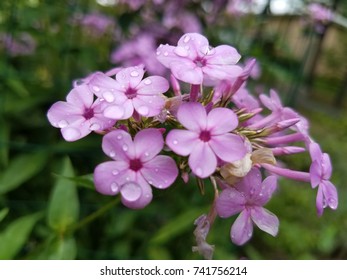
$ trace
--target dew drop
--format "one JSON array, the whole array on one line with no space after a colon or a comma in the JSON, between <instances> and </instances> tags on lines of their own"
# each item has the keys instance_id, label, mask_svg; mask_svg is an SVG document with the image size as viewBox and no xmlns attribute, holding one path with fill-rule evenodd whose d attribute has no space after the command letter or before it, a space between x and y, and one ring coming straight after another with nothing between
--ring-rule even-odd
<instances>
[{"instance_id":1,"label":"dew drop","mask_svg":"<svg viewBox=\"0 0 347 280\"><path fill-rule=\"evenodd\" d=\"M122 119L123 116L125 112L123 108L121 106L113 105L115 106L110 106L105 109L104 112L104 116L108 118L115 119Z\"/></svg>"},{"instance_id":2,"label":"dew drop","mask_svg":"<svg viewBox=\"0 0 347 280\"><path fill-rule=\"evenodd\" d=\"M164 53L165 58L166 57L170 54L166 51Z\"/></svg>"},{"instance_id":3,"label":"dew drop","mask_svg":"<svg viewBox=\"0 0 347 280\"><path fill-rule=\"evenodd\" d=\"M159 189L163 188L162 184L159 184L158 187Z\"/></svg>"},{"instance_id":4,"label":"dew drop","mask_svg":"<svg viewBox=\"0 0 347 280\"><path fill-rule=\"evenodd\" d=\"M148 183L152 185L153 183L153 181L149 180Z\"/></svg>"},{"instance_id":5,"label":"dew drop","mask_svg":"<svg viewBox=\"0 0 347 280\"><path fill-rule=\"evenodd\" d=\"M126 151L124 152L128 151L128 146L124 144L122 147L123 151Z\"/></svg>"},{"instance_id":6,"label":"dew drop","mask_svg":"<svg viewBox=\"0 0 347 280\"><path fill-rule=\"evenodd\" d=\"M133 70L130 74L131 77L138 77L139 76L139 72L134 70L134 72Z\"/></svg>"},{"instance_id":7,"label":"dew drop","mask_svg":"<svg viewBox=\"0 0 347 280\"><path fill-rule=\"evenodd\" d=\"M155 172L159 172L159 169L157 168L155 168Z\"/></svg>"},{"instance_id":8,"label":"dew drop","mask_svg":"<svg viewBox=\"0 0 347 280\"><path fill-rule=\"evenodd\" d=\"M114 101L115 99L115 98L112 92L108 91L107 91L102 94L102 95L105 100L110 103Z\"/></svg>"},{"instance_id":9,"label":"dew drop","mask_svg":"<svg viewBox=\"0 0 347 280\"><path fill-rule=\"evenodd\" d=\"M187 57L189 53L188 54L188 50L182 47L176 47L174 50L175 54L177 54L179 56L183 57Z\"/></svg>"},{"instance_id":10,"label":"dew drop","mask_svg":"<svg viewBox=\"0 0 347 280\"><path fill-rule=\"evenodd\" d=\"M58 122L58 124L59 128L63 128L67 126L68 126L68 122L66 120L62 120Z\"/></svg>"},{"instance_id":11,"label":"dew drop","mask_svg":"<svg viewBox=\"0 0 347 280\"><path fill-rule=\"evenodd\" d=\"M109 156L111 157L115 157L116 155L117 154L113 151L110 151Z\"/></svg>"},{"instance_id":12,"label":"dew drop","mask_svg":"<svg viewBox=\"0 0 347 280\"><path fill-rule=\"evenodd\" d=\"M195 172L197 176L201 176L203 172L202 168L198 167L197 167L195 171Z\"/></svg>"},{"instance_id":13,"label":"dew drop","mask_svg":"<svg viewBox=\"0 0 347 280\"><path fill-rule=\"evenodd\" d=\"M159 51L157 51L156 54L158 56L162 53Z\"/></svg>"},{"instance_id":14,"label":"dew drop","mask_svg":"<svg viewBox=\"0 0 347 280\"><path fill-rule=\"evenodd\" d=\"M148 194L145 195L146 198L149 198L152 197Z\"/></svg>"},{"instance_id":15,"label":"dew drop","mask_svg":"<svg viewBox=\"0 0 347 280\"><path fill-rule=\"evenodd\" d=\"M118 140L121 140L123 137L120 133L117 137Z\"/></svg>"},{"instance_id":16,"label":"dew drop","mask_svg":"<svg viewBox=\"0 0 347 280\"><path fill-rule=\"evenodd\" d=\"M111 187L111 191L115 193L119 191L119 185L117 183L113 182L110 187Z\"/></svg>"},{"instance_id":17,"label":"dew drop","mask_svg":"<svg viewBox=\"0 0 347 280\"><path fill-rule=\"evenodd\" d=\"M187 35L185 36L183 41L185 42L183 43L188 43L190 40L191 39L189 35Z\"/></svg>"},{"instance_id":18,"label":"dew drop","mask_svg":"<svg viewBox=\"0 0 347 280\"><path fill-rule=\"evenodd\" d=\"M146 106L140 106L137 110L140 115L147 116L149 113L149 108Z\"/></svg>"},{"instance_id":19,"label":"dew drop","mask_svg":"<svg viewBox=\"0 0 347 280\"><path fill-rule=\"evenodd\" d=\"M335 210L337 208L337 204L335 199L333 198L329 198L328 200L328 204L331 209Z\"/></svg>"},{"instance_id":20,"label":"dew drop","mask_svg":"<svg viewBox=\"0 0 347 280\"><path fill-rule=\"evenodd\" d=\"M168 183L168 179L167 181L165 178L164 183Z\"/></svg>"},{"instance_id":21,"label":"dew drop","mask_svg":"<svg viewBox=\"0 0 347 280\"><path fill-rule=\"evenodd\" d=\"M248 237L251 237L252 236L252 232L249 231L247 234Z\"/></svg>"},{"instance_id":22,"label":"dew drop","mask_svg":"<svg viewBox=\"0 0 347 280\"><path fill-rule=\"evenodd\" d=\"M119 173L120 172L116 169L112 171L113 176L114 175L118 175Z\"/></svg>"},{"instance_id":23,"label":"dew drop","mask_svg":"<svg viewBox=\"0 0 347 280\"><path fill-rule=\"evenodd\" d=\"M147 158L150 154L148 152L145 152L144 154Z\"/></svg>"},{"instance_id":24,"label":"dew drop","mask_svg":"<svg viewBox=\"0 0 347 280\"><path fill-rule=\"evenodd\" d=\"M179 144L178 143L178 140L173 140L172 144L173 143L175 145Z\"/></svg>"},{"instance_id":25,"label":"dew drop","mask_svg":"<svg viewBox=\"0 0 347 280\"><path fill-rule=\"evenodd\" d=\"M152 81L148 78L144 80L144 84L147 85L153 84L152 83Z\"/></svg>"},{"instance_id":26,"label":"dew drop","mask_svg":"<svg viewBox=\"0 0 347 280\"><path fill-rule=\"evenodd\" d=\"M69 127L71 128L66 128L62 131L63 133L64 138L68 141L74 141L78 139L81 135L80 131L78 129L74 128Z\"/></svg>"},{"instance_id":27,"label":"dew drop","mask_svg":"<svg viewBox=\"0 0 347 280\"><path fill-rule=\"evenodd\" d=\"M124 184L121 189L120 191L123 198L124 199L130 202L136 201L137 200L141 197L142 191L141 187L136 183L134 182L129 182L125 184Z\"/></svg>"},{"instance_id":28,"label":"dew drop","mask_svg":"<svg viewBox=\"0 0 347 280\"><path fill-rule=\"evenodd\" d=\"M89 128L89 129L93 131L98 130L100 130L101 127L100 124L96 123L92 123Z\"/></svg>"},{"instance_id":29,"label":"dew drop","mask_svg":"<svg viewBox=\"0 0 347 280\"><path fill-rule=\"evenodd\" d=\"M92 89L93 91L98 92L100 91L100 88L96 86L93 86Z\"/></svg>"},{"instance_id":30,"label":"dew drop","mask_svg":"<svg viewBox=\"0 0 347 280\"><path fill-rule=\"evenodd\" d=\"M233 233L231 236L232 239L235 239L235 235Z\"/></svg>"}]
</instances>

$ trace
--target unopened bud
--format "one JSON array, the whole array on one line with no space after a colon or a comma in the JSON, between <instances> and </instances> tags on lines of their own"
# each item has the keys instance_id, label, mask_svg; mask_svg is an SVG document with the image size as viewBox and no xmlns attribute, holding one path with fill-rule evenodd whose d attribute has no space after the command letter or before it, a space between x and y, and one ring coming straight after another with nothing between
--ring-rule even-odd
<instances>
[{"instance_id":1,"label":"unopened bud","mask_svg":"<svg viewBox=\"0 0 347 280\"><path fill-rule=\"evenodd\" d=\"M240 180L240 178L246 176L251 169L252 165L251 155L249 152L243 159L236 161L232 163L228 163L222 166L220 170L221 175L228 184L233 184Z\"/></svg>"},{"instance_id":2,"label":"unopened bud","mask_svg":"<svg viewBox=\"0 0 347 280\"><path fill-rule=\"evenodd\" d=\"M262 149L258 149L252 152L251 159L254 165L255 164L261 164L265 163L272 164L272 165L276 164L276 160L273 153L271 149L267 148L260 148Z\"/></svg>"}]
</instances>

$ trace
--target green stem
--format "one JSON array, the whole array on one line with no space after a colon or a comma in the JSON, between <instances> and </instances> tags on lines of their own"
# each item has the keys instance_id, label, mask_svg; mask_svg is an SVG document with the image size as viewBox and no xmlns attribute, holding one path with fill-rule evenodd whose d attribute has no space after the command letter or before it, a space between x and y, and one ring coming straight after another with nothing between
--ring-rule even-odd
<instances>
[{"instance_id":1,"label":"green stem","mask_svg":"<svg viewBox=\"0 0 347 280\"><path fill-rule=\"evenodd\" d=\"M118 195L116 199L112 200L101 208L89 215L77 223L69 229L69 232L73 232L80 229L81 228L90 223L101 216L116 205L120 202L120 199Z\"/></svg>"}]
</instances>

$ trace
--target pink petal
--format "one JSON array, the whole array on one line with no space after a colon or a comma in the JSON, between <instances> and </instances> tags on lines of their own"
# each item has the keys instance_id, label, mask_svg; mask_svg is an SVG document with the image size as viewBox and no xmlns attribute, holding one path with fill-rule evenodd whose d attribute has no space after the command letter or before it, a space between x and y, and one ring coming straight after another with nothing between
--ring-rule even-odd
<instances>
[{"instance_id":1,"label":"pink petal","mask_svg":"<svg viewBox=\"0 0 347 280\"><path fill-rule=\"evenodd\" d=\"M215 154L221 159L226 162L233 162L241 159L246 155L247 151L247 150L243 141L241 137L237 135L229 133L220 135L214 136L212 136L211 140L208 142L212 149Z\"/></svg>"},{"instance_id":2,"label":"pink petal","mask_svg":"<svg viewBox=\"0 0 347 280\"><path fill-rule=\"evenodd\" d=\"M261 173L259 169L255 167L254 166L244 178L239 182L235 184L236 189L241 192L245 194L248 199L252 199L254 195L254 194L258 194L261 187L262 180Z\"/></svg>"},{"instance_id":3,"label":"pink petal","mask_svg":"<svg viewBox=\"0 0 347 280\"><path fill-rule=\"evenodd\" d=\"M170 46L166 44L167 45L160 45L157 50L156 55L157 53L157 59L158 59L160 63L162 63L165 67L170 68L170 64L174 61L176 61L178 57L176 55L174 52L174 46Z\"/></svg>"},{"instance_id":4,"label":"pink petal","mask_svg":"<svg viewBox=\"0 0 347 280\"><path fill-rule=\"evenodd\" d=\"M201 67L197 67L195 63L190 60L186 59L181 59L183 60L172 61L174 62L170 63L170 68L172 73L177 79L187 83L198 85L203 83L203 72Z\"/></svg>"},{"instance_id":5,"label":"pink petal","mask_svg":"<svg viewBox=\"0 0 347 280\"><path fill-rule=\"evenodd\" d=\"M330 157L327 153L323 153L322 158L322 169L323 177L325 180L329 180L332 174L332 167Z\"/></svg>"},{"instance_id":6,"label":"pink petal","mask_svg":"<svg viewBox=\"0 0 347 280\"><path fill-rule=\"evenodd\" d=\"M157 188L162 189L169 187L174 182L178 175L178 169L174 160L167 156L160 155L143 164L144 165L140 172L144 177L147 181L150 184Z\"/></svg>"},{"instance_id":7,"label":"pink petal","mask_svg":"<svg viewBox=\"0 0 347 280\"><path fill-rule=\"evenodd\" d=\"M166 138L166 143L172 151L173 151L177 154L184 156L186 156L190 154L198 141L199 141L199 135L195 132L190 131L186 130L172 129L169 133Z\"/></svg>"},{"instance_id":8,"label":"pink petal","mask_svg":"<svg viewBox=\"0 0 347 280\"><path fill-rule=\"evenodd\" d=\"M91 131L93 130L89 129L88 121L87 123L84 119L81 119L67 126L62 128L61 131L62 135L65 140L70 142L78 140L86 136L91 133Z\"/></svg>"},{"instance_id":9,"label":"pink petal","mask_svg":"<svg viewBox=\"0 0 347 280\"><path fill-rule=\"evenodd\" d=\"M165 101L164 96L160 95L137 95L136 97L132 99L132 102L135 109L138 113L138 114L142 116L149 117L156 116L160 114L165 105Z\"/></svg>"},{"instance_id":10,"label":"pink petal","mask_svg":"<svg viewBox=\"0 0 347 280\"><path fill-rule=\"evenodd\" d=\"M323 188L322 187L318 187L318 190L316 198L316 206L317 214L318 216L322 216L325 206L326 208L326 203L323 192Z\"/></svg>"},{"instance_id":11,"label":"pink petal","mask_svg":"<svg viewBox=\"0 0 347 280\"><path fill-rule=\"evenodd\" d=\"M205 54L205 50L209 47L209 43L206 37L202 36L201 34L195 33L187 33L180 38L177 45L183 49L187 50L189 52L186 56L190 58L190 59L194 59L199 55L201 56Z\"/></svg>"},{"instance_id":12,"label":"pink petal","mask_svg":"<svg viewBox=\"0 0 347 280\"><path fill-rule=\"evenodd\" d=\"M114 195L118 194L122 185L127 182L127 177L130 181L130 177L134 177L134 172L131 172L128 168L128 163L123 161L110 161L99 164L95 169L94 172L94 182L97 192L107 195Z\"/></svg>"},{"instance_id":13,"label":"pink petal","mask_svg":"<svg viewBox=\"0 0 347 280\"><path fill-rule=\"evenodd\" d=\"M122 104L118 104L114 103L110 104L104 108L103 113L103 115L107 118L117 120L127 119L131 117L133 115L134 109L133 104L131 100L126 99L124 103Z\"/></svg>"},{"instance_id":14,"label":"pink petal","mask_svg":"<svg viewBox=\"0 0 347 280\"><path fill-rule=\"evenodd\" d=\"M47 116L48 119L52 126L59 128L63 128L77 121L86 120L83 116L83 108L80 108L73 105L69 103L61 101L57 101L59 102L54 103L48 111Z\"/></svg>"},{"instance_id":15,"label":"pink petal","mask_svg":"<svg viewBox=\"0 0 347 280\"><path fill-rule=\"evenodd\" d=\"M247 210L243 210L240 214L235 221L231 228L231 238L232 242L238 245L242 245L246 243L252 237L253 231L253 226L250 214Z\"/></svg>"},{"instance_id":16,"label":"pink petal","mask_svg":"<svg viewBox=\"0 0 347 280\"><path fill-rule=\"evenodd\" d=\"M139 85L142 79L145 72L143 66L144 65L141 65L137 66L125 68L120 71L116 74L116 81L127 88L130 87L134 89Z\"/></svg>"},{"instance_id":17,"label":"pink petal","mask_svg":"<svg viewBox=\"0 0 347 280\"><path fill-rule=\"evenodd\" d=\"M212 135L224 134L233 130L237 127L238 123L238 119L235 113L231 110L227 108L216 108L211 110L207 116L207 125L206 129L211 132L211 136Z\"/></svg>"},{"instance_id":18,"label":"pink petal","mask_svg":"<svg viewBox=\"0 0 347 280\"><path fill-rule=\"evenodd\" d=\"M242 69L240 66L234 65L212 65L208 64L202 68L203 73L209 77L210 79L218 81L230 79L235 78L241 75L242 73Z\"/></svg>"},{"instance_id":19,"label":"pink petal","mask_svg":"<svg viewBox=\"0 0 347 280\"><path fill-rule=\"evenodd\" d=\"M151 188L144 178L139 174L138 175L137 173L136 180L127 183L123 185L121 190L122 198L122 203L126 206L133 209L141 209L148 205L151 201L153 197Z\"/></svg>"},{"instance_id":20,"label":"pink petal","mask_svg":"<svg viewBox=\"0 0 347 280\"><path fill-rule=\"evenodd\" d=\"M102 148L105 154L112 158L112 159L117 160L129 162L129 160L135 158L135 149L130 134L129 134L123 130L120 129L109 132L103 137L102 144Z\"/></svg>"},{"instance_id":21,"label":"pink petal","mask_svg":"<svg viewBox=\"0 0 347 280\"><path fill-rule=\"evenodd\" d=\"M279 222L278 217L266 209L262 207L253 207L251 210L251 217L255 224L263 231L264 231L273 236L276 236L278 232Z\"/></svg>"},{"instance_id":22,"label":"pink petal","mask_svg":"<svg viewBox=\"0 0 347 280\"><path fill-rule=\"evenodd\" d=\"M316 162L320 163L322 158L322 154L323 154L318 143L313 142L309 144L309 150L312 161L318 161Z\"/></svg>"},{"instance_id":23,"label":"pink petal","mask_svg":"<svg viewBox=\"0 0 347 280\"><path fill-rule=\"evenodd\" d=\"M205 130L206 130L207 122L207 116L205 108L200 103L194 102L190 102L186 103L182 103L179 108L177 113L177 117L179 121L183 126L189 130L194 131L200 133L200 131Z\"/></svg>"},{"instance_id":24,"label":"pink petal","mask_svg":"<svg viewBox=\"0 0 347 280\"><path fill-rule=\"evenodd\" d=\"M134 144L135 148L136 158L140 158L142 162L146 162L152 159L163 149L164 143L163 137L161 133L158 129L153 128L150 128L139 131L134 138Z\"/></svg>"},{"instance_id":25,"label":"pink petal","mask_svg":"<svg viewBox=\"0 0 347 280\"><path fill-rule=\"evenodd\" d=\"M155 95L164 93L169 90L169 85L168 81L164 78L160 76L150 76L141 81L139 85L137 87L137 94L142 95Z\"/></svg>"},{"instance_id":26,"label":"pink petal","mask_svg":"<svg viewBox=\"0 0 347 280\"><path fill-rule=\"evenodd\" d=\"M72 89L69 93L66 98L67 102L79 108L87 108L91 107L92 103L93 103L94 97L93 93L89 90L88 86L83 84Z\"/></svg>"},{"instance_id":27,"label":"pink petal","mask_svg":"<svg viewBox=\"0 0 347 280\"><path fill-rule=\"evenodd\" d=\"M310 176L311 184L312 188L314 188L322 181L321 166L318 161L315 161L311 164L310 169Z\"/></svg>"},{"instance_id":28,"label":"pink petal","mask_svg":"<svg viewBox=\"0 0 347 280\"><path fill-rule=\"evenodd\" d=\"M190 154L188 162L190 167L195 175L201 178L205 178L211 175L215 172L217 165L217 159L215 155L210 147L207 143L200 141L195 143L195 146Z\"/></svg>"},{"instance_id":29,"label":"pink petal","mask_svg":"<svg viewBox=\"0 0 347 280\"><path fill-rule=\"evenodd\" d=\"M254 198L256 202L259 206L265 205L270 199L271 198L274 191L276 190L277 186L277 176L268 176L262 183L260 188L257 189L254 195Z\"/></svg>"},{"instance_id":30,"label":"pink petal","mask_svg":"<svg viewBox=\"0 0 347 280\"><path fill-rule=\"evenodd\" d=\"M338 196L336 188L330 181L324 180L322 183L323 191L325 199L327 204L331 209L336 210L338 206Z\"/></svg>"},{"instance_id":31,"label":"pink petal","mask_svg":"<svg viewBox=\"0 0 347 280\"><path fill-rule=\"evenodd\" d=\"M221 218L227 218L231 216L241 212L245 207L246 201L244 195L232 187L228 187L223 190L220 194L217 200L216 205L216 210L218 214Z\"/></svg>"},{"instance_id":32,"label":"pink petal","mask_svg":"<svg viewBox=\"0 0 347 280\"><path fill-rule=\"evenodd\" d=\"M210 64L226 65L235 64L240 60L241 56L236 49L230 46L226 45L221 45L217 47L216 47L211 50L211 55L207 55L205 58L207 59L207 63Z\"/></svg>"},{"instance_id":33,"label":"pink petal","mask_svg":"<svg viewBox=\"0 0 347 280\"><path fill-rule=\"evenodd\" d=\"M105 98L108 94L109 93L113 94L112 93L114 90L114 93L123 97L124 99L125 95L122 96L122 92L124 92L124 88L116 81L103 73L99 72L97 74L96 72L88 83L89 89L97 96L101 98Z\"/></svg>"}]
</instances>

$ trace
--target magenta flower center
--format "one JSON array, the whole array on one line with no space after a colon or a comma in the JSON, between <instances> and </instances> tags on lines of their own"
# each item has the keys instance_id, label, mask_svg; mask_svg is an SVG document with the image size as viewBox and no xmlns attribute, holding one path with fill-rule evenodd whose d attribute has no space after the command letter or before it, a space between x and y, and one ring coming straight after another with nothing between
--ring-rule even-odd
<instances>
[{"instance_id":1,"label":"magenta flower center","mask_svg":"<svg viewBox=\"0 0 347 280\"><path fill-rule=\"evenodd\" d=\"M143 166L141 161L139 160L141 159L134 159L130 160L129 168L134 171L136 172L142 168Z\"/></svg>"},{"instance_id":2,"label":"magenta flower center","mask_svg":"<svg viewBox=\"0 0 347 280\"><path fill-rule=\"evenodd\" d=\"M137 90L130 87L126 89L125 95L130 99L132 99L136 97L137 95Z\"/></svg>"},{"instance_id":3,"label":"magenta flower center","mask_svg":"<svg viewBox=\"0 0 347 280\"><path fill-rule=\"evenodd\" d=\"M204 142L206 142L210 141L211 137L211 135L209 131L201 131L199 138Z\"/></svg>"},{"instance_id":4,"label":"magenta flower center","mask_svg":"<svg viewBox=\"0 0 347 280\"><path fill-rule=\"evenodd\" d=\"M94 110L91 108L86 108L84 112L83 117L87 120L88 120L94 117Z\"/></svg>"},{"instance_id":5,"label":"magenta flower center","mask_svg":"<svg viewBox=\"0 0 347 280\"><path fill-rule=\"evenodd\" d=\"M194 61L194 62L198 67L202 67L206 66L206 59L203 57L197 57Z\"/></svg>"}]
</instances>

